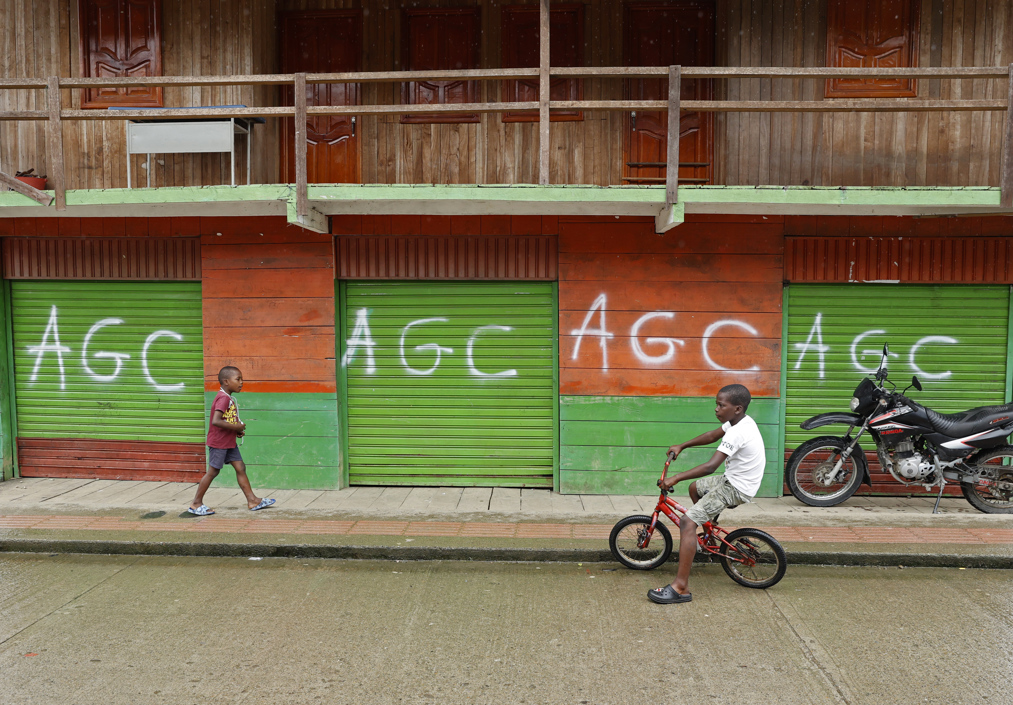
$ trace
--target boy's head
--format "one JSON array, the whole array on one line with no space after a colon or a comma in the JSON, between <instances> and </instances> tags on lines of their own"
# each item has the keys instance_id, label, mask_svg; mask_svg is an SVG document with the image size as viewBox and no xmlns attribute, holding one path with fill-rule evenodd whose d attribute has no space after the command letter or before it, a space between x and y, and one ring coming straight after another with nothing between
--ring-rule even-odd
<instances>
[{"instance_id":1,"label":"boy's head","mask_svg":"<svg viewBox=\"0 0 1013 705\"><path fill-rule=\"evenodd\" d=\"M218 380L223 390L230 394L241 391L243 384L242 373L237 367L231 366L226 366L221 368L218 374Z\"/></svg>"},{"instance_id":2,"label":"boy's head","mask_svg":"<svg viewBox=\"0 0 1013 705\"><path fill-rule=\"evenodd\" d=\"M745 415L751 400L751 395L748 389L740 384L731 384L720 389L716 397L716 416L722 423L729 422L735 423Z\"/></svg>"}]
</instances>

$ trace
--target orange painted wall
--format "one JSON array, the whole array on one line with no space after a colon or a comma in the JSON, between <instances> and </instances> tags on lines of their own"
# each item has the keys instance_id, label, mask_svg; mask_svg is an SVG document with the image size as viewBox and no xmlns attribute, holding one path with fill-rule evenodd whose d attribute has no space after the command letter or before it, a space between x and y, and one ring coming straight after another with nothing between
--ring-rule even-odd
<instances>
[{"instance_id":1,"label":"orange painted wall","mask_svg":"<svg viewBox=\"0 0 1013 705\"><path fill-rule=\"evenodd\" d=\"M690 216L685 223L661 236L655 233L652 219L559 218L560 393L574 395L648 395L711 396L719 386L735 382L745 384L756 396L778 396L781 349L783 256L783 219L778 217ZM665 314L643 320L637 336L631 334L638 320L657 311ZM601 296L606 307L602 329ZM611 337L604 338L592 330L604 330ZM648 338L678 340L671 344ZM597 300L599 307L588 317Z\"/></svg>"},{"instance_id":2,"label":"orange painted wall","mask_svg":"<svg viewBox=\"0 0 1013 705\"><path fill-rule=\"evenodd\" d=\"M202 246L205 388L210 391L218 390L217 373L222 366L235 365L243 371L246 392L335 392L335 326L333 250L331 235L314 233L288 224L284 218L243 218L201 218L199 226Z\"/></svg>"}]
</instances>

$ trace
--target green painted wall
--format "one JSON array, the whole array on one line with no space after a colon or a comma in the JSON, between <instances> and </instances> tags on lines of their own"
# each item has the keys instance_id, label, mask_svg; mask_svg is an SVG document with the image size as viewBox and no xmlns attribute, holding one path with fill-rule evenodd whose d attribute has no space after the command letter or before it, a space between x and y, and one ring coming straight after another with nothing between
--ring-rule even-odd
<instances>
[{"instance_id":1,"label":"green painted wall","mask_svg":"<svg viewBox=\"0 0 1013 705\"><path fill-rule=\"evenodd\" d=\"M0 281L0 479L7 480L14 477L14 458L13 441L14 437L13 410L11 395L12 384L10 348L9 281Z\"/></svg>"},{"instance_id":2,"label":"green painted wall","mask_svg":"<svg viewBox=\"0 0 1013 705\"><path fill-rule=\"evenodd\" d=\"M254 489L337 489L340 485L339 439L336 393L301 393L295 394L243 392L235 396L241 420L247 424L247 435L240 448ZM235 475L230 466L226 466L215 483L236 487ZM205 417L209 414L216 392L205 392Z\"/></svg>"},{"instance_id":3,"label":"green painted wall","mask_svg":"<svg viewBox=\"0 0 1013 705\"><path fill-rule=\"evenodd\" d=\"M560 489L562 493L613 494L653 494L665 460L665 452L670 445L687 440L718 426L714 413L714 400L709 397L650 397L560 396ZM752 401L749 412L759 426L767 451L767 469L757 496L772 497L781 495L783 466L777 462L781 405L780 399L758 398ZM716 445L689 449L677 462L677 469L687 469L710 458ZM676 493L685 494L684 487Z\"/></svg>"}]
</instances>

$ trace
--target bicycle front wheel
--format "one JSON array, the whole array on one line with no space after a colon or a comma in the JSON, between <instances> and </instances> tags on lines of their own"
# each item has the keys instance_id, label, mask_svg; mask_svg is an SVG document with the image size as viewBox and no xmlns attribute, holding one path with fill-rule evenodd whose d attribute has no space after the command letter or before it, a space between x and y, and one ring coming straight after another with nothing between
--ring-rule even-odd
<instances>
[{"instance_id":1,"label":"bicycle front wheel","mask_svg":"<svg viewBox=\"0 0 1013 705\"><path fill-rule=\"evenodd\" d=\"M741 528L729 533L720 547L721 563L726 573L737 583L748 588L764 589L773 586L783 578L787 567L786 553L777 540L763 531L752 528Z\"/></svg>"},{"instance_id":2,"label":"bicycle front wheel","mask_svg":"<svg viewBox=\"0 0 1013 705\"><path fill-rule=\"evenodd\" d=\"M634 515L620 520L611 531L609 545L612 554L622 565L635 570L651 570L663 564L671 555L673 548L673 540L670 532L659 520L652 533L650 529L652 517L644 515ZM649 544L642 548L640 546L643 540L649 536Z\"/></svg>"}]
</instances>

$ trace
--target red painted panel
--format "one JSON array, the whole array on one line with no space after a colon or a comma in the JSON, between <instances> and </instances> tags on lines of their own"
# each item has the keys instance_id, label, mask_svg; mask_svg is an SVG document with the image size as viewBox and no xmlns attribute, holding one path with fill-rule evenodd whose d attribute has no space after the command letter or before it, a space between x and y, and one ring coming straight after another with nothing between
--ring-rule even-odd
<instances>
[{"instance_id":1,"label":"red painted panel","mask_svg":"<svg viewBox=\"0 0 1013 705\"><path fill-rule=\"evenodd\" d=\"M10 279L88 279L111 280L195 280L201 277L200 241L195 238L118 238L3 238L3 277Z\"/></svg>"},{"instance_id":2,"label":"red painted panel","mask_svg":"<svg viewBox=\"0 0 1013 705\"><path fill-rule=\"evenodd\" d=\"M853 282L894 281L908 283L1013 283L1013 238L997 237L968 237L960 238L938 237L789 237L785 243L785 279L792 282Z\"/></svg>"},{"instance_id":3,"label":"red painted panel","mask_svg":"<svg viewBox=\"0 0 1013 705\"><path fill-rule=\"evenodd\" d=\"M205 474L205 446L200 443L120 441L91 439L44 439L19 437L17 441L19 472L23 477L69 477L124 480L197 481Z\"/></svg>"},{"instance_id":4,"label":"red painted panel","mask_svg":"<svg viewBox=\"0 0 1013 705\"><path fill-rule=\"evenodd\" d=\"M393 236L340 236L336 238L337 277L341 279L409 279L456 280L555 280L557 275L557 239L553 236L519 236L499 237L477 236Z\"/></svg>"},{"instance_id":5,"label":"red painted panel","mask_svg":"<svg viewBox=\"0 0 1013 705\"><path fill-rule=\"evenodd\" d=\"M757 396L779 396L782 313L782 224L764 222L721 222L719 218L688 223L664 236L655 235L652 222L637 219L574 221L560 221L559 329L560 393L583 395L662 395L709 396L724 383L742 382Z\"/></svg>"},{"instance_id":6,"label":"red painted panel","mask_svg":"<svg viewBox=\"0 0 1013 705\"><path fill-rule=\"evenodd\" d=\"M217 369L227 364L238 366L244 372L245 390L263 392L332 392L336 391L334 278L332 236L290 227L283 218L202 218L204 356L206 389L217 390Z\"/></svg>"}]
</instances>

